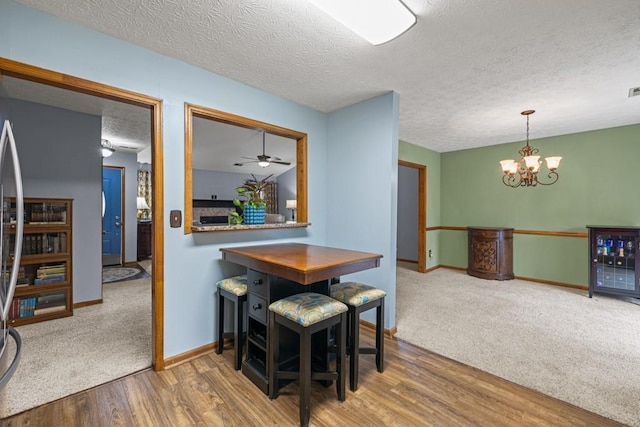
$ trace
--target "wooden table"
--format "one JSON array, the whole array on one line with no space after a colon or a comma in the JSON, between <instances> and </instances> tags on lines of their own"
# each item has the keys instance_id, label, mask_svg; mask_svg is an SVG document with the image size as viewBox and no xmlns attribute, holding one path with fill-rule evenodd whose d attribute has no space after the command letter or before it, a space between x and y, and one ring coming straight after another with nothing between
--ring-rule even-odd
<instances>
[{"instance_id":1,"label":"wooden table","mask_svg":"<svg viewBox=\"0 0 640 427\"><path fill-rule=\"evenodd\" d=\"M328 247L294 243L285 243L283 244L276 244L227 248L221 248L223 259L264 273L271 274L305 285L372 268L379 267L382 255Z\"/></svg>"},{"instance_id":2,"label":"wooden table","mask_svg":"<svg viewBox=\"0 0 640 427\"><path fill-rule=\"evenodd\" d=\"M247 354L242 366L243 373L248 377L266 394L268 393L268 373L271 368L267 363L268 323L267 313L269 304L284 297L307 291L329 294L331 281L343 275L378 267L383 256L379 254L297 243L286 243L228 248L221 248L222 259L247 267L248 287ZM286 370L288 366L297 365L297 334L287 335L286 329L281 332L281 370ZM319 332L314 344L318 349L319 365L328 365L327 350L327 336Z\"/></svg>"}]
</instances>

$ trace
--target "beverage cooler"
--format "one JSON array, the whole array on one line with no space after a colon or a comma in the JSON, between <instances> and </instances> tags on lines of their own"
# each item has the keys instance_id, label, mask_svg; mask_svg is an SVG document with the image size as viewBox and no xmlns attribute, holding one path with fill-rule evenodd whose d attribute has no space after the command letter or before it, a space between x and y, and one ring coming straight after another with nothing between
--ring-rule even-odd
<instances>
[{"instance_id":1,"label":"beverage cooler","mask_svg":"<svg viewBox=\"0 0 640 427\"><path fill-rule=\"evenodd\" d=\"M590 263L589 284L589 297L592 297L594 292L640 298L640 228L625 226L587 226L589 233Z\"/></svg>"}]
</instances>

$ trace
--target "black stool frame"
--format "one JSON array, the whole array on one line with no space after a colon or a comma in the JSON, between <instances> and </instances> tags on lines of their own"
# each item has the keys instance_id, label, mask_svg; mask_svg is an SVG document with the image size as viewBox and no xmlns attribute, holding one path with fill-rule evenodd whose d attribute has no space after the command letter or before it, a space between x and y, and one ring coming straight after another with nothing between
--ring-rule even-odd
<instances>
[{"instance_id":1,"label":"black stool frame","mask_svg":"<svg viewBox=\"0 0 640 427\"><path fill-rule=\"evenodd\" d=\"M348 304L348 349L347 351L350 357L350 368L349 377L350 389L355 392L358 388L358 380L359 354L375 354L377 371L381 373L384 371L384 296L359 306L352 306ZM375 307L376 309L376 343L375 348L369 347L359 347L359 326L360 314Z\"/></svg>"},{"instance_id":2,"label":"black stool frame","mask_svg":"<svg viewBox=\"0 0 640 427\"><path fill-rule=\"evenodd\" d=\"M336 380L336 388L339 401L345 401L345 365L347 325L347 311L323 320L309 326L305 327L274 312L269 311L269 328L268 358L269 370L269 399L277 399L280 379L298 379L300 391L299 406L301 426L307 426L310 418L310 396L312 380ZM335 324L336 356L336 371L324 372L312 372L312 334L329 328ZM279 371L279 333L280 325L298 333L300 338L299 372L288 371Z\"/></svg>"},{"instance_id":3,"label":"black stool frame","mask_svg":"<svg viewBox=\"0 0 640 427\"><path fill-rule=\"evenodd\" d=\"M244 311L244 304L247 300L247 294L238 296L228 291L218 287L218 340L216 350L217 354L223 353L224 338L233 338L234 352L234 366L235 370L240 370L242 361L243 351L243 346L245 339L243 330L243 326L246 322L245 318L246 314ZM233 332L224 333L224 311L225 299L234 303L234 328Z\"/></svg>"}]
</instances>

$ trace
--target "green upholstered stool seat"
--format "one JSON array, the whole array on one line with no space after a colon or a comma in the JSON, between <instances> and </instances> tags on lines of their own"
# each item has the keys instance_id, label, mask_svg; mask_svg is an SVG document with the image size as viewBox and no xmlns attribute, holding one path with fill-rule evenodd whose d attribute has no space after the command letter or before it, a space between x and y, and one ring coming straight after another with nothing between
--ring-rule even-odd
<instances>
[{"instance_id":1,"label":"green upholstered stool seat","mask_svg":"<svg viewBox=\"0 0 640 427\"><path fill-rule=\"evenodd\" d=\"M220 280L216 283L217 287L238 296L247 295L247 275L240 275Z\"/></svg>"},{"instance_id":2,"label":"green upholstered stool seat","mask_svg":"<svg viewBox=\"0 0 640 427\"><path fill-rule=\"evenodd\" d=\"M356 307L386 296L386 292L371 286L356 282L345 282L332 285L331 290L331 297L346 304Z\"/></svg>"},{"instance_id":3,"label":"green upholstered stool seat","mask_svg":"<svg viewBox=\"0 0 640 427\"><path fill-rule=\"evenodd\" d=\"M217 322L218 338L216 350L218 354L222 354L224 343L224 338L233 338L234 349L235 353L234 358L234 366L236 370L240 370L242 361L244 337L244 327L247 315L244 309L244 305L247 300L247 275L240 275L220 280L216 283L218 291L218 313ZM234 312L233 314L234 328L233 332L224 333L224 317L225 300L231 301L234 305Z\"/></svg>"},{"instance_id":4,"label":"green upholstered stool seat","mask_svg":"<svg viewBox=\"0 0 640 427\"><path fill-rule=\"evenodd\" d=\"M331 297L348 305L348 327L347 334L348 348L347 352L350 358L350 368L349 377L351 390L356 391L358 387L359 354L375 354L377 371L382 373L384 369L384 302L387 292L368 285L356 282L334 283L331 287ZM359 343L360 314L376 307L376 343L375 348L361 347Z\"/></svg>"},{"instance_id":5,"label":"green upholstered stool seat","mask_svg":"<svg viewBox=\"0 0 640 427\"><path fill-rule=\"evenodd\" d=\"M320 294L307 292L307 293L296 294L286 298L276 301L269 306L269 310L276 313L305 327L309 326L323 320L348 311L348 307L344 304L330 297Z\"/></svg>"},{"instance_id":6,"label":"green upholstered stool seat","mask_svg":"<svg viewBox=\"0 0 640 427\"><path fill-rule=\"evenodd\" d=\"M311 391L311 380L321 380L336 381L336 389L339 401L345 401L345 370L347 318L348 306L326 295L311 292L307 292L283 298L269 305L269 326L268 365L270 366L268 383L270 399L275 399L283 380L299 380L299 402L300 426L308 426L310 417ZM312 368L313 350L312 335L321 331L326 331L327 336L331 327L335 327L336 359L335 370L331 370L328 365L317 371ZM280 330L281 326L299 335L299 362L297 371L281 370L280 355Z\"/></svg>"}]
</instances>

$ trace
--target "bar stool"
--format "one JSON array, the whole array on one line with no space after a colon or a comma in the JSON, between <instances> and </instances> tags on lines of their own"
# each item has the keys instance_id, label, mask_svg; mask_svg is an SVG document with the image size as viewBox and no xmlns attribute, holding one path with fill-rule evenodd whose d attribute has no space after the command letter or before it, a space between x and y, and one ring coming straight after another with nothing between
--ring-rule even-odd
<instances>
[{"instance_id":1,"label":"bar stool","mask_svg":"<svg viewBox=\"0 0 640 427\"><path fill-rule=\"evenodd\" d=\"M331 297L346 304L348 308L348 354L350 358L350 370L349 375L350 389L355 392L358 388L358 365L359 354L376 354L376 365L378 372L382 373L384 369L384 300L386 295L385 291L357 282L334 283L331 287ZM376 307L376 343L375 348L359 347L359 319L361 313Z\"/></svg>"},{"instance_id":2,"label":"bar stool","mask_svg":"<svg viewBox=\"0 0 640 427\"><path fill-rule=\"evenodd\" d=\"M299 397L300 425L307 426L310 418L310 393L312 380L336 380L337 395L340 402L345 400L345 362L347 314L348 309L346 305L327 296L321 294L308 292L290 296L272 303L269 307L269 341L268 345L269 387L269 396L271 400L278 397L279 379L299 379ZM336 370L327 372L312 372L312 334L329 328L335 324L336 354ZM299 334L300 338L299 363L299 371L279 371L279 331L281 325Z\"/></svg>"},{"instance_id":3,"label":"bar stool","mask_svg":"<svg viewBox=\"0 0 640 427\"><path fill-rule=\"evenodd\" d=\"M243 308L244 304L247 300L247 275L242 275L220 280L216 283L218 291L218 339L216 351L218 355L223 352L224 338L228 338L233 337L234 343L234 366L237 371L241 368L241 364L243 352L243 327L245 315ZM234 303L234 332L224 333L224 311L225 299Z\"/></svg>"}]
</instances>

